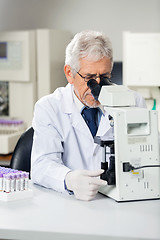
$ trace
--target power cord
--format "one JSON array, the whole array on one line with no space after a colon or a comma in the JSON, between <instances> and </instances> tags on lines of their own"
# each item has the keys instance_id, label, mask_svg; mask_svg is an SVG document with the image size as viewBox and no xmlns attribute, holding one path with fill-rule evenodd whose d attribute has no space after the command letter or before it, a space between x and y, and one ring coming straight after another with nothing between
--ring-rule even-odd
<instances>
[{"instance_id":1,"label":"power cord","mask_svg":"<svg viewBox=\"0 0 160 240\"><path fill-rule=\"evenodd\" d=\"M137 167L132 166L129 162L125 162L127 163L123 163L123 172L129 172L133 170L136 170L144 168L156 167L160 167L160 165L148 165Z\"/></svg>"}]
</instances>

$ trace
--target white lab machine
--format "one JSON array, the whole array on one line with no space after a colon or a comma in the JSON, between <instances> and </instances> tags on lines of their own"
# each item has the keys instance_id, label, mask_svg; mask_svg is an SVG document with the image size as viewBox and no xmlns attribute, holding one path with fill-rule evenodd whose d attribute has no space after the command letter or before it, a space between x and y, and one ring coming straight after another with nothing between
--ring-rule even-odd
<instances>
[{"instance_id":1,"label":"white lab machine","mask_svg":"<svg viewBox=\"0 0 160 240\"><path fill-rule=\"evenodd\" d=\"M39 30L23 31L0 32L0 82L9 82L8 91L8 98L9 112L7 122L9 118L11 121L22 120L23 124L21 127L21 131L14 131L14 136L7 130L6 132L2 131L0 133L0 142L4 144L0 144L0 154L7 154L12 152L19 137L24 130L31 125L32 121L35 102L41 97L51 93L58 87L67 85L67 84L63 70L65 54L65 49L71 38L71 34L67 31L63 31L44 29ZM6 130L9 125L3 122L3 126ZM6 116L0 116L1 121L6 120ZM12 138L12 144L10 144L10 138ZM15 125L12 123L12 130ZM1 102L3 102L1 97Z\"/></svg>"},{"instance_id":2,"label":"white lab machine","mask_svg":"<svg viewBox=\"0 0 160 240\"><path fill-rule=\"evenodd\" d=\"M158 137L158 116L157 111L150 110L135 107L135 100L133 92L129 90L124 86L102 86L98 99L107 111L109 115L110 123L111 127L106 136L95 138L95 142L101 145L102 149L102 167L105 171L101 178L107 180L108 184L100 188L100 192L109 197L114 199L119 202L127 201L151 199L160 199L160 165Z\"/></svg>"},{"instance_id":3,"label":"white lab machine","mask_svg":"<svg viewBox=\"0 0 160 240\"><path fill-rule=\"evenodd\" d=\"M160 33L142 33L124 32L123 35L123 84L141 93L141 94L145 99L148 109L158 110L159 120L160 118L160 61ZM160 130L160 120L159 122L159 132Z\"/></svg>"}]
</instances>

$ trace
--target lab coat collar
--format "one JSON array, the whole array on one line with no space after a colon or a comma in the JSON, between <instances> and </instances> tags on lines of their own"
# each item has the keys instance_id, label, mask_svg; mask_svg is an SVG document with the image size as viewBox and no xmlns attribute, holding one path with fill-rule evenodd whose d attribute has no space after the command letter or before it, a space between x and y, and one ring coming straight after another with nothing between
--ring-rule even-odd
<instances>
[{"instance_id":1,"label":"lab coat collar","mask_svg":"<svg viewBox=\"0 0 160 240\"><path fill-rule=\"evenodd\" d=\"M72 85L68 83L65 88L64 91L64 98L62 102L62 108L65 114L66 113L72 113L73 109L73 106L75 103L80 113L82 110L82 109L84 106L78 99L74 93L73 87ZM104 114L104 109L102 105L101 104L98 106L102 112L103 116Z\"/></svg>"},{"instance_id":2,"label":"lab coat collar","mask_svg":"<svg viewBox=\"0 0 160 240\"><path fill-rule=\"evenodd\" d=\"M73 110L73 106L74 102L72 92L72 86L69 82L64 89L62 104L62 110L64 113L71 114Z\"/></svg>"},{"instance_id":3,"label":"lab coat collar","mask_svg":"<svg viewBox=\"0 0 160 240\"><path fill-rule=\"evenodd\" d=\"M104 114L102 114L98 129L97 134L95 135L99 136L103 136L107 133L110 128L110 123L108 118L108 114L106 110L104 110Z\"/></svg>"},{"instance_id":4,"label":"lab coat collar","mask_svg":"<svg viewBox=\"0 0 160 240\"><path fill-rule=\"evenodd\" d=\"M85 135L94 143L94 140L90 131L84 120L79 111L75 103L74 104L73 93L73 87L71 84L67 84L67 85L64 90L62 105L62 111L65 113L70 115L72 126ZM101 118L97 133L96 135L99 136L104 136L110 128L110 126L107 112L105 111L107 110L102 110L104 111Z\"/></svg>"},{"instance_id":5,"label":"lab coat collar","mask_svg":"<svg viewBox=\"0 0 160 240\"><path fill-rule=\"evenodd\" d=\"M97 133L96 132L96 136L101 136L99 137L105 136L110 129L110 125L108 117L108 112L107 114L106 110L104 110L104 114L102 114L100 122ZM96 152L99 146L100 145L94 144L94 152Z\"/></svg>"},{"instance_id":6,"label":"lab coat collar","mask_svg":"<svg viewBox=\"0 0 160 240\"><path fill-rule=\"evenodd\" d=\"M85 121L82 116L79 112L75 104L74 109L70 117L71 117L71 122L73 127L78 131L85 135L93 142L94 142L93 139L92 135Z\"/></svg>"},{"instance_id":7,"label":"lab coat collar","mask_svg":"<svg viewBox=\"0 0 160 240\"><path fill-rule=\"evenodd\" d=\"M67 84L67 85L64 90L62 104L62 111L67 114L68 114L71 120L71 122L72 126L85 135L89 137L93 143L93 138L88 127L85 122L78 109L75 103L74 104L73 93L73 86L71 84Z\"/></svg>"}]
</instances>

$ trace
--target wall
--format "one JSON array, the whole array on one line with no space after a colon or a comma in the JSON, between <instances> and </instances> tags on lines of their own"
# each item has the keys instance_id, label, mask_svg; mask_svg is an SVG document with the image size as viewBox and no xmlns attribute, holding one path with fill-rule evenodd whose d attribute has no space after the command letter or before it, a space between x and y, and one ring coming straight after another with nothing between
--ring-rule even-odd
<instances>
[{"instance_id":1,"label":"wall","mask_svg":"<svg viewBox=\"0 0 160 240\"><path fill-rule=\"evenodd\" d=\"M48 28L63 29L71 31L73 34L84 29L90 29L104 31L109 36L112 41L114 50L114 60L122 60L122 32L130 30L136 32L160 32L160 0L80 0L82 1L74 0L0 0L0 31L7 30L12 30L44 28Z\"/></svg>"}]
</instances>

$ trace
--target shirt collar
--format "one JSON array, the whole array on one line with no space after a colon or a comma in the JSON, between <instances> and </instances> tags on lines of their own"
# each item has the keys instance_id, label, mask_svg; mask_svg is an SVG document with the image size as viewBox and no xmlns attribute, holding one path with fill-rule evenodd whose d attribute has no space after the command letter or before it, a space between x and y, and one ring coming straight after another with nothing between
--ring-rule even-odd
<instances>
[{"instance_id":1,"label":"shirt collar","mask_svg":"<svg viewBox=\"0 0 160 240\"><path fill-rule=\"evenodd\" d=\"M78 98L74 92L73 88L72 87L72 92L74 101L79 112L81 113L84 108L86 107ZM101 111L104 116L104 107L100 104L98 107Z\"/></svg>"}]
</instances>

